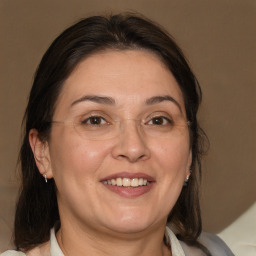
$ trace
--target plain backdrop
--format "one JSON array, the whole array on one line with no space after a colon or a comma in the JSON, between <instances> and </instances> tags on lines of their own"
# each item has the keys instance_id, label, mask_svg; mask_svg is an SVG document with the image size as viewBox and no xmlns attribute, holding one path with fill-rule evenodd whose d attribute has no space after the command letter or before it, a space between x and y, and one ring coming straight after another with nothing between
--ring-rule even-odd
<instances>
[{"instance_id":1,"label":"plain backdrop","mask_svg":"<svg viewBox=\"0 0 256 256\"><path fill-rule=\"evenodd\" d=\"M125 0L45 0L41 1L33 0L0 0L0 134L0 251L7 247L10 237L19 178L16 171L16 164L20 142L21 132L21 122L35 70L43 54L54 38L68 26L84 17L97 14L116 13L122 11L135 11L141 13L165 27L174 37L185 53L201 85L203 92L203 102L200 112L200 121L210 140L211 145L208 153L203 162L203 180L201 198L204 229L213 232L219 232L233 221L249 207L256 200L256 135L255 131L256 125L256 28L256 0L216 0L212 1L202 0Z\"/></svg>"}]
</instances>

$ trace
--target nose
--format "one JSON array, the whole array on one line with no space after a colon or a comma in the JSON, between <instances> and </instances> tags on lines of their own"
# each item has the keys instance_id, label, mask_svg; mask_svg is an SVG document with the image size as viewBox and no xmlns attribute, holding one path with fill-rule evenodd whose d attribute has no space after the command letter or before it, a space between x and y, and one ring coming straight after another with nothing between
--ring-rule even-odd
<instances>
[{"instance_id":1,"label":"nose","mask_svg":"<svg viewBox=\"0 0 256 256\"><path fill-rule=\"evenodd\" d=\"M147 160L150 156L150 151L146 142L146 138L142 135L140 131L139 126L136 121L137 120L126 120L126 122L121 125L120 129L120 133L118 137L117 136L117 141L112 150L112 154L114 158L119 159L125 159L132 163L142 160Z\"/></svg>"}]
</instances>

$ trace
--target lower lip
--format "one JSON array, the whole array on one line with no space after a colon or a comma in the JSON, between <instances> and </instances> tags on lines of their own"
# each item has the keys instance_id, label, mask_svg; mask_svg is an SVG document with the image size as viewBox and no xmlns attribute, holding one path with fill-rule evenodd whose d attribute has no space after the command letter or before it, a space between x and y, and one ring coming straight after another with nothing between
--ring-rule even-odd
<instances>
[{"instance_id":1,"label":"lower lip","mask_svg":"<svg viewBox=\"0 0 256 256\"><path fill-rule=\"evenodd\" d=\"M105 184L103 184L106 188L119 195L126 198L135 198L141 196L146 193L147 193L151 190L153 185L154 185L154 182L151 182L149 185L136 187L134 188L120 186L116 186Z\"/></svg>"}]
</instances>

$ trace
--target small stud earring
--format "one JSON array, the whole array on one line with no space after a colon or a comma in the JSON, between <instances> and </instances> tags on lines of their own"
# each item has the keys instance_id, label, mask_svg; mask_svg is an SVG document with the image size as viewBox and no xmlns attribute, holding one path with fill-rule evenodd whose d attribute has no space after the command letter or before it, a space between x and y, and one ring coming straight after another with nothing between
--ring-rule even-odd
<instances>
[{"instance_id":1,"label":"small stud earring","mask_svg":"<svg viewBox=\"0 0 256 256\"><path fill-rule=\"evenodd\" d=\"M45 183L47 183L48 179L47 181L47 177L45 173L44 175Z\"/></svg>"},{"instance_id":2,"label":"small stud earring","mask_svg":"<svg viewBox=\"0 0 256 256\"><path fill-rule=\"evenodd\" d=\"M187 175L186 180L185 178L184 186L187 186L188 185L189 177L191 176Z\"/></svg>"},{"instance_id":3,"label":"small stud earring","mask_svg":"<svg viewBox=\"0 0 256 256\"><path fill-rule=\"evenodd\" d=\"M189 171L190 173L191 174L187 175L186 180L185 178L184 185L182 186L187 186L188 184L189 179L192 172L192 168L190 167Z\"/></svg>"}]
</instances>

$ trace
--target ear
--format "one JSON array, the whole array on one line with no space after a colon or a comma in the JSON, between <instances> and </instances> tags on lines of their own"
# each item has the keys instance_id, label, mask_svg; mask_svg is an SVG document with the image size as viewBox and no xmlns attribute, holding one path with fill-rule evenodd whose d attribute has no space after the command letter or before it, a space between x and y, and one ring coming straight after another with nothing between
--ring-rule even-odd
<instances>
[{"instance_id":1,"label":"ear","mask_svg":"<svg viewBox=\"0 0 256 256\"><path fill-rule=\"evenodd\" d=\"M40 140L38 133L39 132L35 129L31 129L29 133L29 142L34 155L34 158L39 171L43 176L46 175L47 179L49 179L53 177L52 172L50 155L49 150L49 146L47 141L44 141Z\"/></svg>"}]
</instances>

